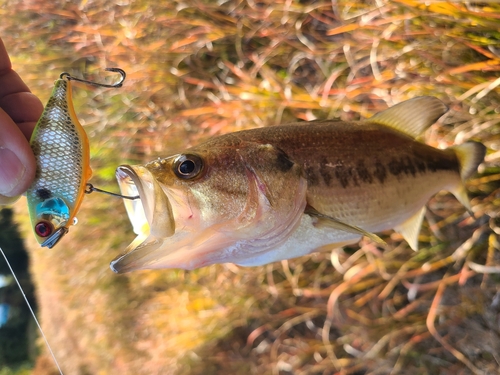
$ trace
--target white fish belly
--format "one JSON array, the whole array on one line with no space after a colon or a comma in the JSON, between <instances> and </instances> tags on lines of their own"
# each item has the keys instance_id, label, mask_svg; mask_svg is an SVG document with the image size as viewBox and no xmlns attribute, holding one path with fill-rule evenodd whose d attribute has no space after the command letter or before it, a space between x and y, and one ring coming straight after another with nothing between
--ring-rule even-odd
<instances>
[{"instance_id":1,"label":"white fish belly","mask_svg":"<svg viewBox=\"0 0 500 375\"><path fill-rule=\"evenodd\" d=\"M277 261L299 257L313 252L324 245L343 243L350 241L355 242L361 238L359 235L324 227L318 228L313 225L316 219L308 215L303 214L299 225L295 231L289 236L283 244L271 250L259 254L255 254L247 259L236 262L240 266L257 266L266 264Z\"/></svg>"}]
</instances>

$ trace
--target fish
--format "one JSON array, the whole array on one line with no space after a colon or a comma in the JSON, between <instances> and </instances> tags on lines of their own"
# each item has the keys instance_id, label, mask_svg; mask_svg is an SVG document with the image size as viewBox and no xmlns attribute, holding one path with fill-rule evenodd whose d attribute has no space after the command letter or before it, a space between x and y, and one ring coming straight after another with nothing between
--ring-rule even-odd
<instances>
[{"instance_id":1,"label":"fish","mask_svg":"<svg viewBox=\"0 0 500 375\"><path fill-rule=\"evenodd\" d=\"M392 229L401 234L412 249L418 250L418 237L427 201L440 190L448 190L471 212L464 181L476 172L485 155L486 149L482 143L471 141L445 149L434 148L416 139L448 111L447 105L435 97L423 96L404 101L362 121L315 120L240 131L218 136L178 154L154 160L143 165L122 165L117 168L116 175L122 195L139 195L140 199L123 202L137 238L109 265L114 272L123 273L137 270L178 268L189 270L221 263L232 263L242 266L259 266L353 243L366 236L380 243L384 243L375 233Z\"/></svg>"},{"instance_id":2,"label":"fish","mask_svg":"<svg viewBox=\"0 0 500 375\"><path fill-rule=\"evenodd\" d=\"M77 118L72 102L72 86L70 76L63 73L59 79L55 81L53 90L29 141L37 162L35 180L26 193L31 225L36 239L41 246L51 248L68 232L70 226L76 222L76 215L83 200L87 183L91 176L89 140L84 129Z\"/></svg>"}]
</instances>

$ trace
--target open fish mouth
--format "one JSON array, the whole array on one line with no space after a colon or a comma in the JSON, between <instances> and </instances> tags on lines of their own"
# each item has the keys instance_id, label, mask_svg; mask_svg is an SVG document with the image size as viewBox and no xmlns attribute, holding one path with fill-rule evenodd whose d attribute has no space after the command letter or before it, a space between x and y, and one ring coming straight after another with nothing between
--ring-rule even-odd
<instances>
[{"instance_id":1,"label":"open fish mouth","mask_svg":"<svg viewBox=\"0 0 500 375\"><path fill-rule=\"evenodd\" d=\"M151 217L151 206L154 202L147 204L148 198L147 200L148 195L145 191L145 189L151 190L146 184L143 185L140 179L130 166L124 166L117 167L116 175L121 193L122 194L128 196L139 196L139 199L129 200L124 200L125 207L131 223L133 227L134 232L139 235L149 231L149 223L147 217ZM146 214L145 206L147 208L148 214ZM146 203L144 206L143 202Z\"/></svg>"},{"instance_id":2,"label":"open fish mouth","mask_svg":"<svg viewBox=\"0 0 500 375\"><path fill-rule=\"evenodd\" d=\"M137 263L145 263L141 259L146 254L140 251L141 247L147 243L150 250L152 250L151 238L157 238L158 248L163 243L159 239L172 236L175 232L175 223L170 204L161 187L147 168L140 166L136 166L122 165L117 168L116 176L120 190L122 195L131 196L139 196L139 199L130 200L124 199L125 207L134 231L137 235L136 239L128 246L124 253L111 262L110 266L113 271L118 273L127 271L138 267Z\"/></svg>"}]
</instances>

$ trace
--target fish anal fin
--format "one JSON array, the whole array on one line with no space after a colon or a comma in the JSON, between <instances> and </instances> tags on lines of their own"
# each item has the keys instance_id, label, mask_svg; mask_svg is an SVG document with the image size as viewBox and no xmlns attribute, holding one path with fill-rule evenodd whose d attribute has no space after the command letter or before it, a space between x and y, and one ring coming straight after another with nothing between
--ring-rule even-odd
<instances>
[{"instance_id":1,"label":"fish anal fin","mask_svg":"<svg viewBox=\"0 0 500 375\"><path fill-rule=\"evenodd\" d=\"M426 209L425 206L419 210L412 216L404 222L398 226L393 229L397 232L400 233L414 251L418 251L418 238L420 230Z\"/></svg>"},{"instance_id":2,"label":"fish anal fin","mask_svg":"<svg viewBox=\"0 0 500 375\"><path fill-rule=\"evenodd\" d=\"M397 130L414 138L418 137L429 127L433 124L444 114L448 111L448 107L437 98L429 96L421 96L407 100L376 114L365 121L374 122Z\"/></svg>"},{"instance_id":3,"label":"fish anal fin","mask_svg":"<svg viewBox=\"0 0 500 375\"><path fill-rule=\"evenodd\" d=\"M334 229L351 233L357 234L361 236L365 236L369 238L375 242L382 245L386 245L385 241L375 234L362 229L356 226L342 221L336 218L326 215L322 214L312 207L308 205L305 210L304 213L317 218L318 222L314 225L317 227L330 227Z\"/></svg>"},{"instance_id":4,"label":"fish anal fin","mask_svg":"<svg viewBox=\"0 0 500 375\"><path fill-rule=\"evenodd\" d=\"M474 215L471 209L470 202L467 192L463 183L459 183L455 188L451 190L452 193L457 199L467 210L472 217L474 217Z\"/></svg>"}]
</instances>

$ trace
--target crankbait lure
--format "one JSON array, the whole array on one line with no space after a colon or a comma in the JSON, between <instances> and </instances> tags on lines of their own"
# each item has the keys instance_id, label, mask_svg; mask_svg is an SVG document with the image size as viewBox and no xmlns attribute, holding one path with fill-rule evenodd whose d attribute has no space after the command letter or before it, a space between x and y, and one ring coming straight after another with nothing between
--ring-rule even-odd
<instances>
[{"instance_id":1,"label":"crankbait lure","mask_svg":"<svg viewBox=\"0 0 500 375\"><path fill-rule=\"evenodd\" d=\"M27 192L28 205L31 222L37 241L44 247L52 248L69 230L69 226L76 223L76 215L82 202L85 193L98 190L87 182L91 176L89 142L85 131L79 122L73 107L72 100L71 81L74 80L101 87L121 87L126 75L124 71L118 68L108 68L107 71L118 72L121 76L121 80L117 83L112 85L97 83L73 77L66 73L62 73L59 79L55 81L55 85L44 111L35 128L30 141L31 146L37 161L37 170L34 182Z\"/></svg>"}]
</instances>

